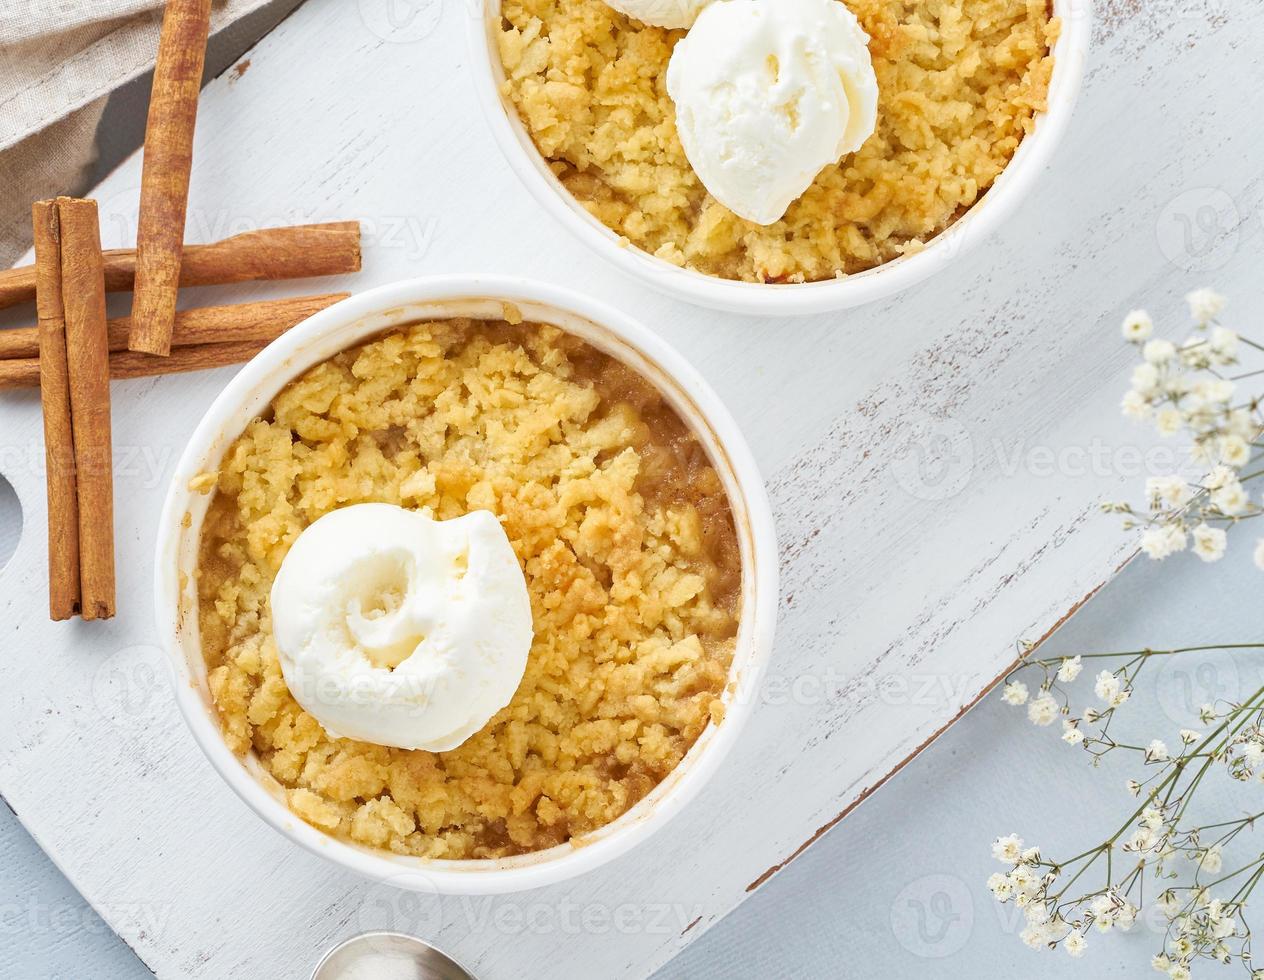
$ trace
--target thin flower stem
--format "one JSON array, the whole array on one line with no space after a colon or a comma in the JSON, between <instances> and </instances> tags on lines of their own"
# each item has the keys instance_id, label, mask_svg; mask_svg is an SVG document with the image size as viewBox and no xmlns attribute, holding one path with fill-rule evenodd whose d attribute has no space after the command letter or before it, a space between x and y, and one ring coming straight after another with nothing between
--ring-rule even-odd
<instances>
[{"instance_id":1,"label":"thin flower stem","mask_svg":"<svg viewBox=\"0 0 1264 980\"><path fill-rule=\"evenodd\" d=\"M1233 872L1200 887L1210 889L1226 881L1233 879L1250 869L1264 864L1264 854Z\"/></svg>"},{"instance_id":2,"label":"thin flower stem","mask_svg":"<svg viewBox=\"0 0 1264 980\"><path fill-rule=\"evenodd\" d=\"M1216 755L1246 724L1250 719L1250 715L1245 715L1230 732L1209 754L1193 781L1185 791L1180 808L1172 821L1172 826L1177 827L1194 795L1195 791L1203 776L1213 763ZM1254 705L1258 709L1255 703L1264 689L1264 687L1249 699L1248 704ZM1217 736L1228 724L1228 717L1217 732ZM1211 739L1205 739L1203 745Z\"/></svg>"},{"instance_id":3,"label":"thin flower stem","mask_svg":"<svg viewBox=\"0 0 1264 980\"><path fill-rule=\"evenodd\" d=\"M1082 659L1115 658L1129 656L1145 659L1152 656L1165 656L1185 653L1215 650L1254 649L1264 648L1264 643L1243 643L1239 644L1220 644L1184 647L1167 650L1155 650L1151 649L1079 654ZM1063 658L1052 658L1045 660L1030 661L1033 665L1048 666L1060 664Z\"/></svg>"},{"instance_id":4,"label":"thin flower stem","mask_svg":"<svg viewBox=\"0 0 1264 980\"><path fill-rule=\"evenodd\" d=\"M1168 789L1168 801L1185 767L1185 761L1182 757L1173 764L1171 770L1130 817L1102 844L1063 863L1061 867L1067 867L1084 858L1089 857L1088 861L1052 899L1059 902L1071 887L1096 861L1104 850L1107 854L1107 883L1109 887L1111 864L1110 853L1118 840L1165 789ZM1214 760L1209 757L1202 767L1194 782L1182 795L1181 815L1187 805L1193 789ZM1218 738L1230 725L1230 718L1226 717L1214 731L1205 736L1198 748L1202 749ZM1212 756L1246 724L1247 719L1243 719L1212 751ZM1264 696L1264 687L1260 687L1245 703L1251 705ZM1173 821L1174 825L1179 822L1179 814L1177 820Z\"/></svg>"},{"instance_id":5,"label":"thin flower stem","mask_svg":"<svg viewBox=\"0 0 1264 980\"><path fill-rule=\"evenodd\" d=\"M1220 827L1229 826L1237 824L1248 824L1253 822L1261 817L1264 817L1264 811L1260 811L1250 816L1231 821L1204 825L1201 829L1208 830L1219 829Z\"/></svg>"}]
</instances>

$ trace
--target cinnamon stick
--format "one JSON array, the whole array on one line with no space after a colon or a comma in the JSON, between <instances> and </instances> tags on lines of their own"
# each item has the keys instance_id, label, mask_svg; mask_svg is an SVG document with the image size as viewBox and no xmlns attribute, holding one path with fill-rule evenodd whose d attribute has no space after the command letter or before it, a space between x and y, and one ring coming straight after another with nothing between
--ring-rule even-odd
<instances>
[{"instance_id":1,"label":"cinnamon stick","mask_svg":"<svg viewBox=\"0 0 1264 980\"><path fill-rule=\"evenodd\" d=\"M194 135L209 27L211 0L167 0L155 68L145 142L137 238L137 259L132 334L129 344L131 350L164 356L170 351L183 249Z\"/></svg>"},{"instance_id":2,"label":"cinnamon stick","mask_svg":"<svg viewBox=\"0 0 1264 980\"><path fill-rule=\"evenodd\" d=\"M179 282L180 287L230 284L239 282L298 279L353 273L361 270L361 234L359 221L339 222L269 228L242 233L214 243L184 246ZM35 265L0 270L0 310L35 299L37 282ZM136 250L120 249L104 252L106 292L120 292L133 290L136 267Z\"/></svg>"},{"instance_id":3,"label":"cinnamon stick","mask_svg":"<svg viewBox=\"0 0 1264 980\"><path fill-rule=\"evenodd\" d=\"M237 342L269 342L317 312L348 297L349 293L336 293L191 309L177 313L173 335L173 348L185 347L203 344ZM38 327L0 330L0 361L38 357L40 349ZM127 317L108 320L108 344L111 352L126 350L132 320ZM0 387L6 387L1 379Z\"/></svg>"},{"instance_id":4,"label":"cinnamon stick","mask_svg":"<svg viewBox=\"0 0 1264 980\"><path fill-rule=\"evenodd\" d=\"M62 291L79 517L79 576L82 617L86 620L109 618L115 614L115 579L113 521L112 452L107 328L103 265L100 243L98 209L95 201L60 198L56 200L61 242Z\"/></svg>"},{"instance_id":5,"label":"cinnamon stick","mask_svg":"<svg viewBox=\"0 0 1264 980\"><path fill-rule=\"evenodd\" d=\"M51 200L33 204L34 241L39 288L37 342L41 355L36 365L36 381L40 384L45 438L48 511L49 597L50 618L55 621L69 620L80 611L78 513L64 312L62 294L60 233L57 207Z\"/></svg>"},{"instance_id":6,"label":"cinnamon stick","mask_svg":"<svg viewBox=\"0 0 1264 980\"><path fill-rule=\"evenodd\" d=\"M184 373L227 366L247 362L268 345L265 340L205 344L173 348L169 356L165 358L124 350L109 354L109 371L111 379L116 380ZM41 384L41 358L19 358L0 361L0 390L35 387Z\"/></svg>"}]
</instances>

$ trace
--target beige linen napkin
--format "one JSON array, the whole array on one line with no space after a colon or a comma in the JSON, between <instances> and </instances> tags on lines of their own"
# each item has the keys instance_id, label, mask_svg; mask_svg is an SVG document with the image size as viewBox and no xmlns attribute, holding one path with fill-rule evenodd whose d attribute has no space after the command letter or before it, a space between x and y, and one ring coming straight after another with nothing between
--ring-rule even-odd
<instances>
[{"instance_id":1,"label":"beige linen napkin","mask_svg":"<svg viewBox=\"0 0 1264 980\"><path fill-rule=\"evenodd\" d=\"M0 267L9 266L29 245L29 202L39 197L75 192L92 161L95 129L109 92L152 67L161 20L162 0L0 0L0 187L7 192L0 196ZM213 11L212 31L264 5L267 0L220 0Z\"/></svg>"}]
</instances>

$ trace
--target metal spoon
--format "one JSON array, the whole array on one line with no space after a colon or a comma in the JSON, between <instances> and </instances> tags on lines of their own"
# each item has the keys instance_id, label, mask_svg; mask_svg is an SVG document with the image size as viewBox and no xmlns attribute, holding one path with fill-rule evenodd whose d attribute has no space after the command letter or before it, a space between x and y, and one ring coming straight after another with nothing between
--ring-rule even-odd
<instances>
[{"instance_id":1,"label":"metal spoon","mask_svg":"<svg viewBox=\"0 0 1264 980\"><path fill-rule=\"evenodd\" d=\"M311 980L477 980L474 976L443 952L418 938L405 934L386 932L369 932L345 940L326 953L314 970Z\"/></svg>"}]
</instances>

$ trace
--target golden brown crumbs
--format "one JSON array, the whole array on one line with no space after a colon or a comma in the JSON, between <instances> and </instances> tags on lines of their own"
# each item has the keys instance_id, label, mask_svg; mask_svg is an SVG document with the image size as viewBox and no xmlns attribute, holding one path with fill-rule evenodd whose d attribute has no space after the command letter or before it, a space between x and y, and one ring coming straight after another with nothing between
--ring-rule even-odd
<instances>
[{"instance_id":1,"label":"golden brown crumbs","mask_svg":"<svg viewBox=\"0 0 1264 980\"><path fill-rule=\"evenodd\" d=\"M676 766L710 720L718 723L737 626L741 573L734 523L722 485L701 446L653 387L629 369L552 326L453 320L413 325L336 356L291 383L226 451L202 534L198 586L202 642L213 696L227 744L240 755L254 750L266 771L284 785L292 811L330 834L394 852L436 858L493 858L545 848L599 828L628 810ZM301 530L332 509L362 502L387 502L430 511L439 520L486 508L500 516L529 583L535 634L525 675L511 703L461 747L436 755L332 738L296 703L285 684L272 637L268 596L283 557Z\"/></svg>"},{"instance_id":2,"label":"golden brown crumbs","mask_svg":"<svg viewBox=\"0 0 1264 980\"><path fill-rule=\"evenodd\" d=\"M504 0L499 46L506 77L505 90L543 156L567 190L604 224L644 250L670 262L722 278L772 282L815 281L863 271L916 250L973 206L1008 164L1046 102L1060 22L1052 17L1048 0L845 0L868 34L880 91L877 130L859 151L826 168L779 222L764 227L737 217L708 194L686 160L676 131L674 107L664 83L672 47L685 32L652 28L616 12L600 0Z\"/></svg>"}]
</instances>

